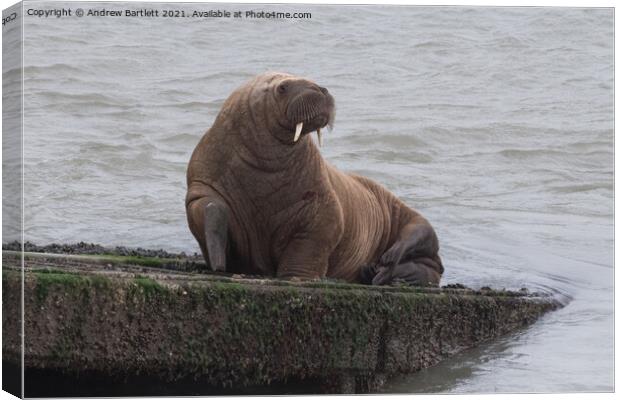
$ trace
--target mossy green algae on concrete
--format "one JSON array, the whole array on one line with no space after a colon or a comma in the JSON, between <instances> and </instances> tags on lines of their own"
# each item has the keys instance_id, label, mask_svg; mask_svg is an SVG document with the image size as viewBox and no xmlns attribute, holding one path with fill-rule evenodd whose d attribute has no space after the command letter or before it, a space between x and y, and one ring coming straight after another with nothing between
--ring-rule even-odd
<instances>
[{"instance_id":1,"label":"mossy green algae on concrete","mask_svg":"<svg viewBox=\"0 0 620 400\"><path fill-rule=\"evenodd\" d=\"M49 293L50 289L62 288L64 290L76 291L87 297L90 296L92 290L96 290L109 288L110 284L110 280L103 276L97 275L84 275L60 270L50 269L41 269L31 272L36 280L36 287L35 296L39 305L44 302Z\"/></svg>"},{"instance_id":2,"label":"mossy green algae on concrete","mask_svg":"<svg viewBox=\"0 0 620 400\"><path fill-rule=\"evenodd\" d=\"M159 283L151 278L138 275L133 279L133 283L146 298L150 298L156 296L168 296L168 290L163 286Z\"/></svg>"},{"instance_id":3,"label":"mossy green algae on concrete","mask_svg":"<svg viewBox=\"0 0 620 400\"><path fill-rule=\"evenodd\" d=\"M262 385L294 379L318 382L314 392L336 392L372 389L376 377L414 372L458 351L532 321L545 311L557 306L552 300L528 297L408 288L371 289L361 285L315 282L296 284L270 280L212 279L195 275L115 274L72 272L59 267L45 270L27 270L25 276L25 295L26 367L61 370L78 375L87 371L110 377L148 376L170 382L190 377L215 387ZM15 290L19 281L3 273L3 284Z\"/></svg>"}]
</instances>

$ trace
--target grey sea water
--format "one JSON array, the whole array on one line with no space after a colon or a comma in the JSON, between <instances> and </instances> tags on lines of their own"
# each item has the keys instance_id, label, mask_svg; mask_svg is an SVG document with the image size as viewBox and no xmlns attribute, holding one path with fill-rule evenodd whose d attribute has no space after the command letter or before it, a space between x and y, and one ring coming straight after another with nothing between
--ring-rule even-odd
<instances>
[{"instance_id":1,"label":"grey sea water","mask_svg":"<svg viewBox=\"0 0 620 400\"><path fill-rule=\"evenodd\" d=\"M374 178L424 214L433 224L439 236L446 270L442 283L547 291L570 301L566 307L548 315L529 328L453 358L423 372L391 383L384 391L459 393L612 391L613 382L613 9L502 8L185 4L83 3L83 9L252 10L312 12L312 18L301 20L85 17L25 18L24 93L24 173L25 239L38 244L81 241L191 252L200 251L186 226L184 206L186 164L192 151L232 90L257 73L272 69L307 76L330 89L338 109L334 131L325 133L323 156L340 169ZM28 3L25 9L77 8L76 3ZM16 233L4 226L5 243ZM16 71L4 69L5 81Z\"/></svg>"}]
</instances>

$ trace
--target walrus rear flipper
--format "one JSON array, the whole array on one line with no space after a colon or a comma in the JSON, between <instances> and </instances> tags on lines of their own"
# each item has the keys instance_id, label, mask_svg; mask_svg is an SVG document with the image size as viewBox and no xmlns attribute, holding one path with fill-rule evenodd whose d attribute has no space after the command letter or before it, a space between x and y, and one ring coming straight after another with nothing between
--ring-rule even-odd
<instances>
[{"instance_id":1,"label":"walrus rear flipper","mask_svg":"<svg viewBox=\"0 0 620 400\"><path fill-rule=\"evenodd\" d=\"M436 263L429 259L405 262L389 267L379 267L377 273L372 280L372 285L388 285L394 283L402 282L410 285L419 286L438 286L442 275L431 265ZM432 263L427 263L423 261L431 261Z\"/></svg>"},{"instance_id":2,"label":"walrus rear flipper","mask_svg":"<svg viewBox=\"0 0 620 400\"><path fill-rule=\"evenodd\" d=\"M444 270L438 251L439 247L437 237L431 225L421 217L417 217L403 227L400 233L399 238L380 258L377 264L364 267L360 269L360 280L364 283L376 285L388 285L398 281L417 286L438 286L440 280Z\"/></svg>"}]
</instances>

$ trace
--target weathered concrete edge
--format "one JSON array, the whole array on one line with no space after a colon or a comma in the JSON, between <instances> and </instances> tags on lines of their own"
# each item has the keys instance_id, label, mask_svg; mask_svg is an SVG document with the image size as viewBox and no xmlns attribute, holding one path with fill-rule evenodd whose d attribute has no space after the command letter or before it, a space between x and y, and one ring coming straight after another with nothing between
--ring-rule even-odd
<instances>
[{"instance_id":1,"label":"weathered concrete edge","mask_svg":"<svg viewBox=\"0 0 620 400\"><path fill-rule=\"evenodd\" d=\"M187 279L177 276L172 279L162 279L157 275L104 275L96 272L86 273L53 268L46 270L28 270L25 275L26 319L26 367L72 371L93 371L111 376L144 374L170 381L190 376L214 386L247 385L267 385L271 382L310 378L323 382L315 391L336 393L374 390L384 377L413 372L433 364L454 353L532 322L543 313L560 306L553 298L526 296L518 293L510 295L488 295L467 291L377 291L355 286L313 287L229 280ZM21 278L19 271L3 270L3 302L14 303L17 283ZM7 354L20 352L18 344L4 341L3 348Z\"/></svg>"},{"instance_id":2,"label":"weathered concrete edge","mask_svg":"<svg viewBox=\"0 0 620 400\"><path fill-rule=\"evenodd\" d=\"M478 290L471 289L459 284L439 287L415 287L407 285L373 286L347 283L340 280L325 279L306 281L293 281L255 276L206 271L203 264L196 262L192 259L133 256L124 256L105 254L69 254L26 252L3 250L3 258L9 265L20 262L22 253L28 267L32 269L58 268L83 273L96 273L133 275L143 273L155 274L158 279L167 280L175 279L217 281L229 281L247 284L253 284L333 289L362 289L370 291L389 292L422 293L449 293L492 296L515 296L532 298L541 297L548 299L549 293L530 293L526 288L516 291L501 289L482 288ZM199 268L187 270L179 268L179 266L190 266Z\"/></svg>"}]
</instances>

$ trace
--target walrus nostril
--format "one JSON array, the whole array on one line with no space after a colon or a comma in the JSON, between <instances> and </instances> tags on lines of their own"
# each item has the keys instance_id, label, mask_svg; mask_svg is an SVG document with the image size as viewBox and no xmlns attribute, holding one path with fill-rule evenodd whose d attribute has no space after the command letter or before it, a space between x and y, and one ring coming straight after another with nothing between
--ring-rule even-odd
<instances>
[{"instance_id":1,"label":"walrus nostril","mask_svg":"<svg viewBox=\"0 0 620 400\"><path fill-rule=\"evenodd\" d=\"M285 82L280 83L277 88L278 93L283 94L284 94L287 92L289 83L285 81Z\"/></svg>"},{"instance_id":2,"label":"walrus nostril","mask_svg":"<svg viewBox=\"0 0 620 400\"><path fill-rule=\"evenodd\" d=\"M328 94L329 93L328 90L324 87L319 86L320 91L324 94Z\"/></svg>"}]
</instances>

